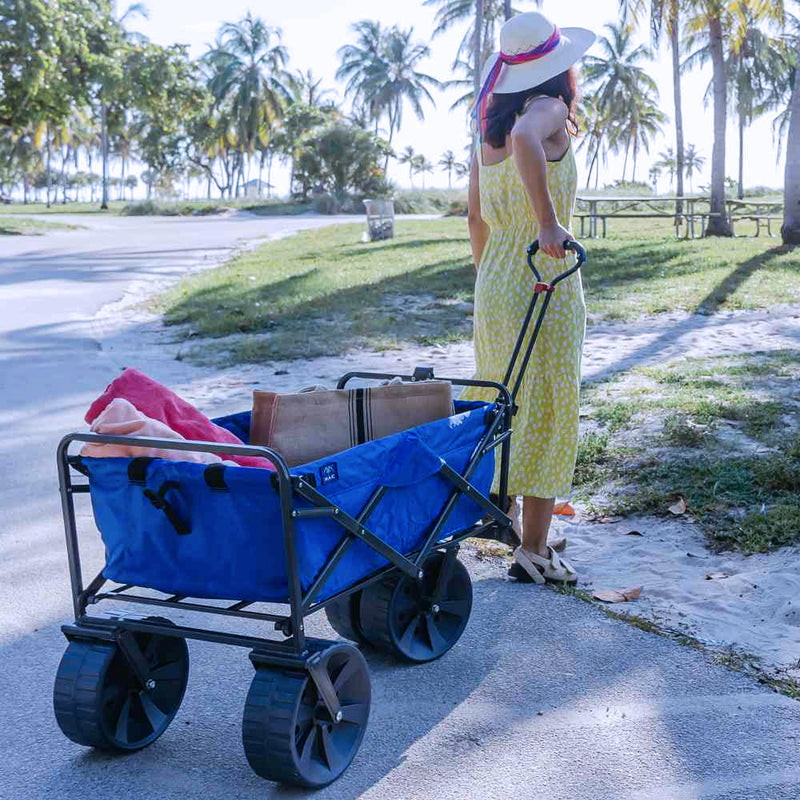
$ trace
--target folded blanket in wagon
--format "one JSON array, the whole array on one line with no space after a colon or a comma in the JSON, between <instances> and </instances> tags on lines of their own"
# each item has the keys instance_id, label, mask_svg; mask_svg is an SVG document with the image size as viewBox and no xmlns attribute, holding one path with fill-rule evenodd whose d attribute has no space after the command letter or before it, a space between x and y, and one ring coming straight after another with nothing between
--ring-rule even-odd
<instances>
[{"instance_id":1,"label":"folded blanket in wagon","mask_svg":"<svg viewBox=\"0 0 800 800\"><path fill-rule=\"evenodd\" d=\"M186 439L191 440L241 445L243 441L230 431L212 422L197 409L168 388L146 375L133 368L127 368L109 384L103 394L92 403L85 417L86 422L91 425L115 398L124 398L147 417L161 422ZM271 468L272 464L268 459L259 457L226 455L226 458L243 466Z\"/></svg>"},{"instance_id":2,"label":"folded blanket in wagon","mask_svg":"<svg viewBox=\"0 0 800 800\"><path fill-rule=\"evenodd\" d=\"M279 496L274 488L273 471L153 459L84 458L83 463L89 475L94 516L106 547L105 576L112 580L190 597L285 602L288 597L285 544ZM458 414L291 469L292 474L305 476L332 503L357 518L379 485L389 488L366 524L375 535L405 555L420 547L454 490L439 472L442 460L462 474L490 423L492 407L482 403L456 403ZM300 586L307 590L347 532L330 517L300 518L294 524ZM357 540L336 565L318 596L321 600L353 585L388 562L364 543ZM441 533L440 540L471 527L483 514L476 502L461 496ZM469 482L484 495L488 495L494 474L494 450L482 456ZM215 420L216 424L243 435L250 424L249 412ZM309 502L295 497L296 508L310 508ZM166 500L170 513L159 507Z\"/></svg>"}]
</instances>

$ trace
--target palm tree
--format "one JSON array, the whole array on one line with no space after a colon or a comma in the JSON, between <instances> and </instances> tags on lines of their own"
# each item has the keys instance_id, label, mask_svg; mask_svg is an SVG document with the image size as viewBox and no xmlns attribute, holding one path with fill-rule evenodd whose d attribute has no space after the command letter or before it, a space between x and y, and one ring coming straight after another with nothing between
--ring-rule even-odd
<instances>
[{"instance_id":1,"label":"palm tree","mask_svg":"<svg viewBox=\"0 0 800 800\"><path fill-rule=\"evenodd\" d=\"M710 216L706 230L707 236L733 236L732 226L726 214L725 191L725 157L728 93L728 66L726 56L726 45L730 52L737 52L745 45L745 38L741 36L742 8L748 4L742 0L694 0L691 18L687 22L687 45L694 46L707 42L709 59L712 65L714 117L714 141L711 164L711 185ZM774 0L761 4L765 22L782 21L784 15L783 0Z\"/></svg>"},{"instance_id":2,"label":"palm tree","mask_svg":"<svg viewBox=\"0 0 800 800\"><path fill-rule=\"evenodd\" d=\"M656 164L654 164L650 167L648 175L653 187L654 194L658 195L658 181L661 176L662 172L661 168Z\"/></svg>"},{"instance_id":3,"label":"palm tree","mask_svg":"<svg viewBox=\"0 0 800 800\"><path fill-rule=\"evenodd\" d=\"M729 21L731 26L726 32L726 75L729 92L730 110L737 116L739 133L739 151L738 198L743 199L744 141L746 128L758 117L780 104L775 87L784 84L786 76L790 71L790 57L784 41L760 29L759 25L765 21L766 6L759 0L738 0L736 8ZM709 43L701 41L701 46L687 58L684 64L685 69L708 63L711 57ZM706 103L713 95L713 79L706 91Z\"/></svg>"},{"instance_id":4,"label":"palm tree","mask_svg":"<svg viewBox=\"0 0 800 800\"><path fill-rule=\"evenodd\" d=\"M363 20L352 25L352 29L357 35L357 42L339 47L338 54L341 62L336 74L336 80L347 80L345 92L353 97L353 106L362 108L374 124L377 134L379 121L383 113L379 100L373 89L374 76L382 70L382 54L386 33L378 21Z\"/></svg>"},{"instance_id":5,"label":"palm tree","mask_svg":"<svg viewBox=\"0 0 800 800\"><path fill-rule=\"evenodd\" d=\"M670 181L670 190L672 188L677 171L677 160L673 148L669 147L659 154L659 159L653 166L664 171L669 175Z\"/></svg>"},{"instance_id":6,"label":"palm tree","mask_svg":"<svg viewBox=\"0 0 800 800\"><path fill-rule=\"evenodd\" d=\"M473 65L477 64L477 73L479 78L484 61L492 51L492 45L496 39L499 28L505 20L510 17L510 2L506 0L424 0L423 6L439 6L434 19L434 38L463 23L468 23L467 29L460 43L454 62L460 60L471 61ZM536 6L541 4L536 0Z\"/></svg>"},{"instance_id":7,"label":"palm tree","mask_svg":"<svg viewBox=\"0 0 800 800\"><path fill-rule=\"evenodd\" d=\"M471 167L470 163L465 161L466 162L457 162L454 166L457 180L462 180L469 176L470 171Z\"/></svg>"},{"instance_id":8,"label":"palm tree","mask_svg":"<svg viewBox=\"0 0 800 800\"><path fill-rule=\"evenodd\" d=\"M452 189L452 173L455 168L457 159L452 150L447 150L443 154L438 163L442 170L447 172L448 176L448 188Z\"/></svg>"},{"instance_id":9,"label":"palm tree","mask_svg":"<svg viewBox=\"0 0 800 800\"><path fill-rule=\"evenodd\" d=\"M625 180L629 150L633 157L631 181L635 182L638 157L641 148L649 153L650 143L662 130L662 125L667 117L656 107L657 97L646 91L632 97L630 106L626 110L625 116L617 123L618 127L611 139L611 145L615 152L620 149L623 141L625 145L625 159L622 180Z\"/></svg>"},{"instance_id":10,"label":"palm tree","mask_svg":"<svg viewBox=\"0 0 800 800\"><path fill-rule=\"evenodd\" d=\"M793 87L789 109L789 119L788 138L784 185L784 220L781 230L783 242L788 245L800 245L800 78L800 25L798 25L798 33L795 38L795 56L793 78Z\"/></svg>"},{"instance_id":11,"label":"palm tree","mask_svg":"<svg viewBox=\"0 0 800 800\"><path fill-rule=\"evenodd\" d=\"M690 185L690 193L693 193L693 176L696 170L698 173L703 167L706 161L705 157L699 154L694 144L689 144L686 149L685 156L685 173Z\"/></svg>"},{"instance_id":12,"label":"palm tree","mask_svg":"<svg viewBox=\"0 0 800 800\"><path fill-rule=\"evenodd\" d=\"M285 67L289 54L280 41L282 32L249 13L238 23L225 23L221 28L216 45L203 56L202 60L209 72L208 86L215 100L215 109L225 108L235 128L240 149L239 166L239 183L244 183L244 154L253 155L259 142L268 139L268 132L283 114L286 106L292 99Z\"/></svg>"},{"instance_id":13,"label":"palm tree","mask_svg":"<svg viewBox=\"0 0 800 800\"><path fill-rule=\"evenodd\" d=\"M409 145L405 149L397 158L399 164L408 164L409 168L409 176L412 189L413 189L413 175L415 162L417 158L417 155L413 147Z\"/></svg>"},{"instance_id":14,"label":"palm tree","mask_svg":"<svg viewBox=\"0 0 800 800\"><path fill-rule=\"evenodd\" d=\"M625 152L624 180L630 150L633 145L635 162L640 145L649 148L649 139L660 127L664 115L655 106L658 93L655 82L642 65L652 59L652 53L646 45L634 46L631 27L612 23L605 26L609 34L598 39L603 54L596 56L586 56L583 69L587 87L594 90L593 101L596 114L594 128L602 123L606 138L611 134L607 123L614 121L619 127L612 141L607 142L615 152L624 144ZM602 134L595 143L598 149L603 138ZM621 116L620 109L626 109L626 116Z\"/></svg>"},{"instance_id":15,"label":"palm tree","mask_svg":"<svg viewBox=\"0 0 800 800\"><path fill-rule=\"evenodd\" d=\"M397 27L385 30L376 22L363 21L353 26L359 37L358 44L345 46L338 51L342 62L337 72L337 79L348 79L346 89L354 95L357 103L364 104L369 108L377 131L379 120L385 115L388 119L388 144L392 142L394 134L400 130L404 106L407 101L419 119L424 119L423 101L435 102L428 88L437 88L441 85L435 78L418 70L419 63L430 56L430 47L412 40L413 28L404 31Z\"/></svg>"},{"instance_id":16,"label":"palm tree","mask_svg":"<svg viewBox=\"0 0 800 800\"><path fill-rule=\"evenodd\" d=\"M423 155L418 155L415 159L413 167L415 172L422 175L422 189L425 190L425 174L432 174L434 170L434 165Z\"/></svg>"},{"instance_id":17,"label":"palm tree","mask_svg":"<svg viewBox=\"0 0 800 800\"><path fill-rule=\"evenodd\" d=\"M676 148L677 197L682 197L684 192L683 182L684 166L684 139L682 105L680 28L683 10L686 0L620 0L620 4L623 20L630 20L631 25L636 27L643 15L648 14L653 45L657 47L665 30L669 38L672 61L672 67ZM682 204L679 199L676 203L676 213L682 213Z\"/></svg>"},{"instance_id":18,"label":"palm tree","mask_svg":"<svg viewBox=\"0 0 800 800\"><path fill-rule=\"evenodd\" d=\"M333 90L320 88L323 82L323 78L317 78L310 69L304 72L299 70L295 73L287 76L287 82L294 100L312 107L322 107L330 104L334 101L326 99L333 94Z\"/></svg>"},{"instance_id":19,"label":"palm tree","mask_svg":"<svg viewBox=\"0 0 800 800\"><path fill-rule=\"evenodd\" d=\"M616 115L616 111L608 106L600 107L595 93L587 92L580 100L578 117L587 135L583 137L578 145L578 151L586 149L587 180L586 189L591 186L592 173L594 172L596 187L599 183L600 160L606 166L608 150L616 147L619 139L619 120Z\"/></svg>"},{"instance_id":20,"label":"palm tree","mask_svg":"<svg viewBox=\"0 0 800 800\"><path fill-rule=\"evenodd\" d=\"M381 104L386 110L389 120L389 131L388 142L391 146L393 134L401 129L403 106L408 102L418 119L424 119L422 103L425 99L435 106L435 102L428 88L440 88L440 83L435 78L418 70L419 62L430 56L430 49L426 44L412 42L413 28L404 31L398 28L392 28L386 39L383 55L384 67L376 78L374 87Z\"/></svg>"}]
</instances>

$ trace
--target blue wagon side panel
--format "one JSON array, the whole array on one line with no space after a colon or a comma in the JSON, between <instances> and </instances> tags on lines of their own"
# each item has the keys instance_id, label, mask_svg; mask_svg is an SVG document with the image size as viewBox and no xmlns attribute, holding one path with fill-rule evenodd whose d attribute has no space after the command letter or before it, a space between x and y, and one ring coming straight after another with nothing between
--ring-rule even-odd
<instances>
[{"instance_id":1,"label":"blue wagon side panel","mask_svg":"<svg viewBox=\"0 0 800 800\"><path fill-rule=\"evenodd\" d=\"M212 488L205 482L205 465L156 459L146 467L144 484L128 480L129 459L84 459L90 475L91 497L96 521L106 546L107 564L104 573L108 579L187 596L239 600L285 602L289 596L279 498L273 486L271 470L231 466L225 469L225 489ZM440 458L462 473L486 427L485 406L396 435L291 470L296 475L313 475L319 492L352 516L357 516L379 485L390 487L366 526L380 538L405 554L419 547L453 490L437 473ZM330 518L297 520L295 530L301 586L308 588L346 532ZM366 544L355 542L325 584L319 600L346 588L387 563ZM482 514L476 503L461 497L442 534L442 538L470 527ZM494 453L486 455L469 481L482 493L488 493L494 470ZM163 511L156 508L145 495L146 488L156 495L160 492L191 532L180 535ZM246 413L216 421L234 423L240 431L246 424ZM309 506L297 498L297 507Z\"/></svg>"}]
</instances>

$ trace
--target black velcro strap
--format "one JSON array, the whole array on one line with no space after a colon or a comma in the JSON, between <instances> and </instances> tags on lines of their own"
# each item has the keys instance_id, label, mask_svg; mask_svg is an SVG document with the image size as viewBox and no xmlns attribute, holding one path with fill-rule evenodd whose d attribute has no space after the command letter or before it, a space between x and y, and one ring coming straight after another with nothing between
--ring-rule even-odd
<instances>
[{"instance_id":1,"label":"black velcro strap","mask_svg":"<svg viewBox=\"0 0 800 800\"><path fill-rule=\"evenodd\" d=\"M149 489L144 489L144 494L154 507L164 512L171 524L179 535L188 535L191 531L189 525L183 521L166 498L166 494L170 489L179 489L179 483L172 481L165 481L161 486L157 493Z\"/></svg>"},{"instance_id":2,"label":"black velcro strap","mask_svg":"<svg viewBox=\"0 0 800 800\"><path fill-rule=\"evenodd\" d=\"M360 445L366 442L366 410L365 406L366 392L363 388L355 389L355 405L354 409L355 413L356 444Z\"/></svg>"},{"instance_id":3,"label":"black velcro strap","mask_svg":"<svg viewBox=\"0 0 800 800\"><path fill-rule=\"evenodd\" d=\"M128 466L128 477L131 482L139 484L144 484L146 480L146 474L148 466L154 459L151 457L138 457L132 459Z\"/></svg>"},{"instance_id":4,"label":"black velcro strap","mask_svg":"<svg viewBox=\"0 0 800 800\"><path fill-rule=\"evenodd\" d=\"M225 478L226 465L220 464L212 464L207 467L204 472L204 479L207 486L212 489L219 490L227 490L228 488Z\"/></svg>"}]
</instances>

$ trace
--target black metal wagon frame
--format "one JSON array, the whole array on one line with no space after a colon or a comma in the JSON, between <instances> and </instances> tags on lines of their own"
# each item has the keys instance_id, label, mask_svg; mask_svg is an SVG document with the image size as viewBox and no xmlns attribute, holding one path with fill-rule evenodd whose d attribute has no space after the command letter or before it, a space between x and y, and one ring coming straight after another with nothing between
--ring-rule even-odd
<instances>
[{"instance_id":1,"label":"black metal wagon frame","mask_svg":"<svg viewBox=\"0 0 800 800\"><path fill-rule=\"evenodd\" d=\"M268 447L80 433L67 434L58 445L57 460L75 622L61 627L70 643L81 643L80 664L57 678L55 699L58 722L69 737L84 744L132 749L148 744L165 730L181 701L187 678L173 666L185 656L167 645L161 664L155 654L162 640L193 639L248 648L255 670L275 668L309 678L299 690L305 699L312 690L316 739L289 753L271 753L251 714L251 741L248 749L248 709L245 713L245 749L251 765L262 776L309 786L324 786L344 771L358 750L366 720L337 760L330 738L333 727L347 722L350 706L342 701L342 676L366 667L340 644L307 636L303 620L324 608L336 630L351 639L365 639L357 621L348 618L354 600L373 587L396 593L398 581L418 594L429 630L431 651L419 656L395 639L395 650L414 662L442 656L462 633L466 618L447 635L436 629L435 617L444 605L460 542L469 537L513 539L512 521L496 503L471 485L470 478L485 456L500 446L499 497L507 495L511 433L516 400L555 286L581 267L587 256L576 242L565 243L578 254L577 264L548 283L543 283L533 261L539 245L535 241L528 250L528 261L537 282L503 383L434 376L432 368L419 368L411 375L351 371L339 380L338 389L355 379L419 381L436 378L460 387L478 387L496 390L497 400L487 408L487 426L461 474L441 459L439 474L451 486L450 495L417 551L403 554L377 537L369 526L370 517L380 504L388 488L379 486L356 517L330 501L314 485L312 476L293 474L279 453ZM139 594L132 584L104 590L107 581L102 570L84 587L74 497L91 491L88 481L73 481L73 474L83 474L80 457L68 454L74 442L145 447L206 453L266 457L274 466L273 486L279 495L288 584L287 611L281 614L253 609L257 603L245 599L222 606L175 594L161 598ZM141 712L148 718L152 733L130 742L121 732L121 724L104 736L93 729L97 720L81 718L75 697L79 671L96 655L107 669L121 669L114 653L120 654L128 675L125 692L139 692ZM283 639L243 635L220 630L183 626L159 617L144 618L127 615L95 616L88 609L106 601L121 601L155 608L195 612L272 623ZM304 592L299 575L294 522L311 517L327 517L339 524L345 534L309 587ZM318 599L337 565L355 542L362 542L385 558L388 564L355 584L323 600ZM482 522L440 541L442 530L461 497L472 499L485 513ZM146 693L157 691L159 674L170 675L174 697L159 712ZM167 500L153 496L150 500L170 514ZM524 354L512 389L508 388L523 348ZM472 600L469 588L469 604L460 609L468 617ZM366 677L366 704L368 713L369 691ZM101 655L89 651L97 644ZM536 314L532 335L527 336Z\"/></svg>"}]
</instances>

